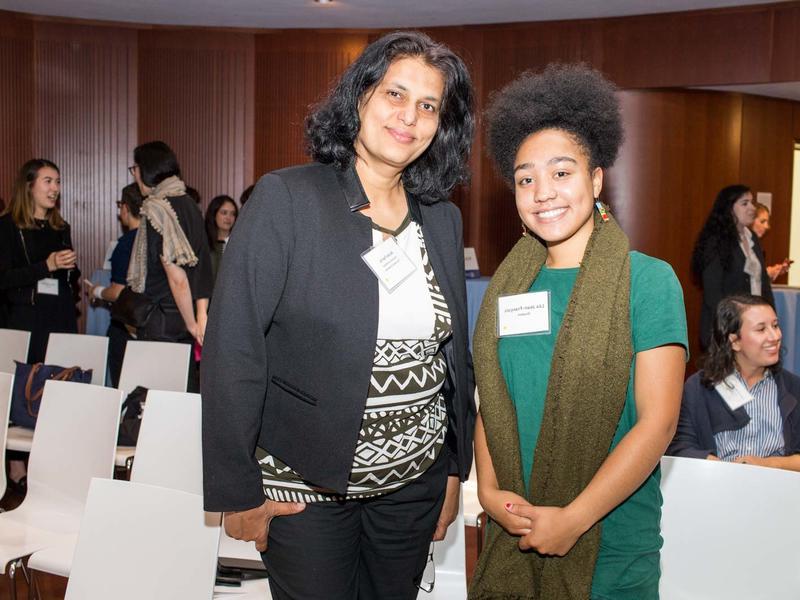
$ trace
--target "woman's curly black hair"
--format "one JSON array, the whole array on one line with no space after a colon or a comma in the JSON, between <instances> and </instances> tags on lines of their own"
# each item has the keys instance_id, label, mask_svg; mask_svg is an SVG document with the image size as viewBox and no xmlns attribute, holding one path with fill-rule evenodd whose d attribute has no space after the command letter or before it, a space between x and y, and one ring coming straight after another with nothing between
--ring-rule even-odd
<instances>
[{"instance_id":1,"label":"woman's curly black hair","mask_svg":"<svg viewBox=\"0 0 800 600\"><path fill-rule=\"evenodd\" d=\"M623 140L623 129L618 101L615 95L616 88L597 71L583 64L550 64L542 73L536 74L527 71L492 97L491 104L487 112L489 149L500 173L508 182L512 183L515 157L520 146L528 136L545 129L558 129L571 134L588 155L590 168L608 168L614 163Z\"/></svg>"},{"instance_id":2,"label":"woman's curly black hair","mask_svg":"<svg viewBox=\"0 0 800 600\"><path fill-rule=\"evenodd\" d=\"M723 268L727 269L730 265L732 250L739 245L739 236L733 211L733 205L743 195L752 191L746 185L736 184L725 187L718 193L710 213L699 234L694 247L691 260L691 269L692 273L698 281L702 280L703 271L710 261L718 258Z\"/></svg>"},{"instance_id":3,"label":"woman's curly black hair","mask_svg":"<svg viewBox=\"0 0 800 600\"><path fill-rule=\"evenodd\" d=\"M735 356L729 336L733 334L739 336L742 326L742 316L747 309L756 306L767 306L772 308L768 301L762 297L748 294L728 296L720 301L716 308L711 339L706 357L704 361L704 368L702 376L702 383L711 388L733 372L736 367ZM775 364L766 368L774 374L778 373L782 367L779 359Z\"/></svg>"},{"instance_id":4,"label":"woman's curly black hair","mask_svg":"<svg viewBox=\"0 0 800 600\"><path fill-rule=\"evenodd\" d=\"M403 171L402 179L405 189L424 203L432 203L447 198L455 185L468 179L468 158L471 147L475 121L473 112L474 98L470 76L464 62L447 47L433 41L423 33L411 31L387 34L368 46L347 69L325 99L307 116L305 128L307 151L318 162L332 164L342 171L351 165L355 156L354 144L361 125L358 110L359 102L381 81L392 62L401 58L418 58L441 73L445 81L438 128L435 137L425 152Z\"/></svg>"}]
</instances>

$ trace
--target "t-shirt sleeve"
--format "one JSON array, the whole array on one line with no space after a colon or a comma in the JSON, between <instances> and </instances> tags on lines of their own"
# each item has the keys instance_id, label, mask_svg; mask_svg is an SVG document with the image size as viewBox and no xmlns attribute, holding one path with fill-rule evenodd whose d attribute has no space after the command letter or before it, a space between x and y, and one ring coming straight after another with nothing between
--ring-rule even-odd
<instances>
[{"instance_id":1,"label":"t-shirt sleeve","mask_svg":"<svg viewBox=\"0 0 800 600\"><path fill-rule=\"evenodd\" d=\"M115 247L110 258L111 266L111 282L123 285L127 285L127 274L132 250L133 240L134 238L127 234L121 237Z\"/></svg>"},{"instance_id":2,"label":"t-shirt sleeve","mask_svg":"<svg viewBox=\"0 0 800 600\"><path fill-rule=\"evenodd\" d=\"M631 317L634 352L637 353L668 344L679 344L685 348L688 361L688 339L685 310L682 287L671 266L666 262L638 253L631 253Z\"/></svg>"}]
</instances>

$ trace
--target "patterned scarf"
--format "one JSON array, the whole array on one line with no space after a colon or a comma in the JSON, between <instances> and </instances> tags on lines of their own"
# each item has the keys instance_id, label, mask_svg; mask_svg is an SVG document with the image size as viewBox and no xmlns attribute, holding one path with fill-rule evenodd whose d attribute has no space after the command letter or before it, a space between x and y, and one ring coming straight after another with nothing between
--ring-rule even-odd
<instances>
[{"instance_id":1,"label":"patterned scarf","mask_svg":"<svg viewBox=\"0 0 800 600\"><path fill-rule=\"evenodd\" d=\"M147 228L151 226L163 237L163 252L162 257L165 262L183 266L195 266L198 260L178 220L176 213L166 198L185 194L186 186L176 175L164 180L155 187L144 201L141 210L141 220L135 239L127 276L128 285L137 293L144 293L147 276Z\"/></svg>"},{"instance_id":2,"label":"patterned scarf","mask_svg":"<svg viewBox=\"0 0 800 600\"><path fill-rule=\"evenodd\" d=\"M605 223L595 214L595 228L588 243L555 344L542 422L531 475L530 494L524 489L515 409L498 362L496 326L497 300L500 295L528 292L546 259L547 250L536 238L523 236L500 265L489 286L481 308L473 342L476 378L481 400L480 410L499 487L527 498L535 506L566 506L584 489L607 457L624 404L633 354L629 314L630 266L628 239L612 218ZM490 522L486 540L468 596L473 600L585 600L590 597L591 583L600 542L600 524L593 526L563 558L519 551L517 537L509 535L495 522Z\"/></svg>"}]
</instances>

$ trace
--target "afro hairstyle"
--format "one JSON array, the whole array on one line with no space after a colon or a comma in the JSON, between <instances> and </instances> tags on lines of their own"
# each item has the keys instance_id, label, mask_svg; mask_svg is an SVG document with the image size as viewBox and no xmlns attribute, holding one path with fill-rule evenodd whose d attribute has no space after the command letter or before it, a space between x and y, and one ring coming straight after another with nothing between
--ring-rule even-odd
<instances>
[{"instance_id":1,"label":"afro hairstyle","mask_svg":"<svg viewBox=\"0 0 800 600\"><path fill-rule=\"evenodd\" d=\"M550 64L541 74L526 72L493 96L487 112L489 151L502 177L511 184L516 153L526 138L544 129L558 129L571 134L587 153L590 168L608 168L614 163L623 139L623 130L618 100L615 95L616 87L595 70L584 64Z\"/></svg>"}]
</instances>

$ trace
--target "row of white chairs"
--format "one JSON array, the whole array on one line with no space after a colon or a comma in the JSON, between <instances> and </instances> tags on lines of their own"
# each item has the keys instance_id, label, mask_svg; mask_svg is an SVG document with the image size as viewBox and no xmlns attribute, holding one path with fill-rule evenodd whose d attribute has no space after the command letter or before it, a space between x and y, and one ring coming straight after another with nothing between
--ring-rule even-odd
<instances>
[{"instance_id":1,"label":"row of white chairs","mask_svg":"<svg viewBox=\"0 0 800 600\"><path fill-rule=\"evenodd\" d=\"M165 342L130 341L126 346L118 387L123 393L123 398L137 386L168 391L186 391L191 347L187 344L177 344ZM92 369L92 384L105 385L106 375L108 337L62 333L50 333L44 363L67 367L78 366L83 369ZM0 329L0 346L4 354L0 358L0 371L15 373L15 360L24 362L28 349L29 332ZM11 426L4 447L13 451L30 452L34 431L23 427ZM119 446L115 458L115 466L127 469L129 474L136 448L129 446Z\"/></svg>"},{"instance_id":2,"label":"row of white chairs","mask_svg":"<svg viewBox=\"0 0 800 600\"><path fill-rule=\"evenodd\" d=\"M70 578L66 597L88 600L103 598L211 598L215 577L221 515L202 512L201 416L200 397L196 394L150 391L140 433L137 456L129 482L111 481L121 391L98 386L68 382L47 381L29 460L28 492L20 507L0 515L0 573L18 565L21 558L28 556L27 566L31 573L45 572ZM243 595L238 598L265 598L266 582L251 582L253 595ZM261 559L252 544L244 544L248 558ZM16 597L16 579L11 577L12 597ZM0 385L11 376L1 374ZM93 477L92 494L86 495Z\"/></svg>"}]
</instances>

